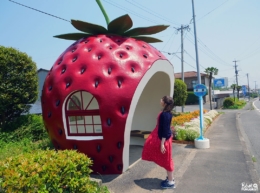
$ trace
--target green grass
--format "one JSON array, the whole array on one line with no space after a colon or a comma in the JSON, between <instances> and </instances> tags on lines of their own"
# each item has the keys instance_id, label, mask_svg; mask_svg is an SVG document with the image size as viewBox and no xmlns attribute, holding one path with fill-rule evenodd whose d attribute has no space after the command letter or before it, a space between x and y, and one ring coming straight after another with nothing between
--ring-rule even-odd
<instances>
[{"instance_id":1,"label":"green grass","mask_svg":"<svg viewBox=\"0 0 260 193\"><path fill-rule=\"evenodd\" d=\"M253 156L252 155L252 160L253 162L257 162L256 158Z\"/></svg>"},{"instance_id":2,"label":"green grass","mask_svg":"<svg viewBox=\"0 0 260 193\"><path fill-rule=\"evenodd\" d=\"M27 138L25 138L20 141L14 142L7 142L0 140L0 160L3 160L7 158L15 155L19 155L25 153L29 153L33 151L38 149L42 149L44 150L48 148L51 149L53 149L53 147L49 139L47 138L43 140L35 142L33 142L29 139Z\"/></svg>"}]
</instances>

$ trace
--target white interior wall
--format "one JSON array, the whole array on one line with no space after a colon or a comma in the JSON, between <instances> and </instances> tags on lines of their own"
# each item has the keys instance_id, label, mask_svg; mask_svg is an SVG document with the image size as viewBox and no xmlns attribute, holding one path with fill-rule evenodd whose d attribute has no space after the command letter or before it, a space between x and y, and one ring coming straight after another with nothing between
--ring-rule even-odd
<instances>
[{"instance_id":1,"label":"white interior wall","mask_svg":"<svg viewBox=\"0 0 260 193\"><path fill-rule=\"evenodd\" d=\"M126 124L124 138L123 163L123 171L127 170L129 166L129 156L130 134L131 130L142 130L151 131L155 128L157 115L159 114L160 108L160 99L165 95L173 96L174 84L174 69L172 65L169 61L165 60L157 60L152 66L146 73L143 77L138 86L133 97L130 107ZM144 140L136 138L131 138L131 144L143 145Z\"/></svg>"},{"instance_id":2,"label":"white interior wall","mask_svg":"<svg viewBox=\"0 0 260 193\"><path fill-rule=\"evenodd\" d=\"M170 79L168 75L163 72L157 72L149 81L143 90L143 91L139 99L134 113L131 130L136 130L151 131L155 128L157 115L158 115L161 109L160 103L160 99L164 96L166 95L170 95Z\"/></svg>"}]
</instances>

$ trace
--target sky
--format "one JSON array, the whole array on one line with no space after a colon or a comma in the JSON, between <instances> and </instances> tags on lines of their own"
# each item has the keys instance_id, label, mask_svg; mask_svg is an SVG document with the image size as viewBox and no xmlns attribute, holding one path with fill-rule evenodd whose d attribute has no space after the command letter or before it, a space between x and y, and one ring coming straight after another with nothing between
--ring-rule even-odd
<instances>
[{"instance_id":1,"label":"sky","mask_svg":"<svg viewBox=\"0 0 260 193\"><path fill-rule=\"evenodd\" d=\"M197 36L199 68L200 72L204 72L207 67L214 67L218 69L218 74L215 78L227 77L229 85L234 84L236 79L234 66L236 61L238 73L238 85L248 85L247 75L248 73L250 89L260 88L260 81L259 77L260 69L260 0L194 0L195 16ZM49 70L58 57L73 41L54 38L53 36L66 33L79 32L69 23L70 19L82 20L104 26L106 27L106 22L101 11L95 0L46 0L42 1L38 0L0 0L0 45L7 47L12 47L28 54L37 65L38 70L41 68ZM166 30L152 36L162 40L164 42L151 44L163 53L173 65L175 72L181 72L181 32L176 30L182 26L189 26L189 30L184 30L183 38L184 40L184 71L197 71L194 38L194 29L192 17L192 0L101 0L102 3L110 19L110 21L124 14L129 14L133 21L133 27L142 27L163 24L169 26ZM42 11L40 12L17 4L12 1Z\"/></svg>"}]
</instances>

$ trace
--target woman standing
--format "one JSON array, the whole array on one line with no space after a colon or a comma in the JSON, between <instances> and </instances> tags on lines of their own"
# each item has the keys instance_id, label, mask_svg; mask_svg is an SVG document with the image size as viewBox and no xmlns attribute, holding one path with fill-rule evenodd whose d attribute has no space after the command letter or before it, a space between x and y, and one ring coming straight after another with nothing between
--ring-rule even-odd
<instances>
[{"instance_id":1,"label":"woman standing","mask_svg":"<svg viewBox=\"0 0 260 193\"><path fill-rule=\"evenodd\" d=\"M174 180L173 175L174 166L172 156L172 133L170 128L172 119L172 114L171 112L173 108L174 103L172 97L166 96L164 96L161 100L160 102L163 109L159 114L157 118L157 124L155 128L149 136L145 142L142 154L142 159L148 161L152 161L154 162L165 169L167 173L167 179L161 182L161 187L166 189L167 188L175 188Z\"/></svg>"}]
</instances>

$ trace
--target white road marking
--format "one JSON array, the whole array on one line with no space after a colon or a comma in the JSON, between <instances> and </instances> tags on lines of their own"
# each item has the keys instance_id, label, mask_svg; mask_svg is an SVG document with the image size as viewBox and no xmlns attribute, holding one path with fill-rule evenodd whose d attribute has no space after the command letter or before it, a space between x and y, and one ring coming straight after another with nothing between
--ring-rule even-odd
<instances>
[{"instance_id":1,"label":"white road marking","mask_svg":"<svg viewBox=\"0 0 260 193\"><path fill-rule=\"evenodd\" d=\"M259 112L260 112L260 109L257 108L254 103L259 99L255 100L252 104L255 109Z\"/></svg>"}]
</instances>

